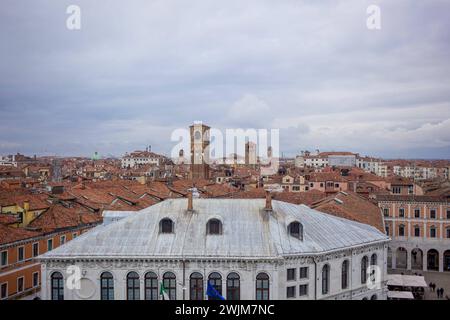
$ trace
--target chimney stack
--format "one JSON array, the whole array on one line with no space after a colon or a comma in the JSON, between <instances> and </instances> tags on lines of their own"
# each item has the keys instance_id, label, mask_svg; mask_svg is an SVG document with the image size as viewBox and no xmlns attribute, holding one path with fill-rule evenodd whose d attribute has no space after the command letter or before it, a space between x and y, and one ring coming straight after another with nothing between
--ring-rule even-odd
<instances>
[{"instance_id":1,"label":"chimney stack","mask_svg":"<svg viewBox=\"0 0 450 320\"><path fill-rule=\"evenodd\" d=\"M266 211L270 211L274 210L272 208L272 197L270 191L267 190L266 193L266 202L265 209Z\"/></svg>"},{"instance_id":2,"label":"chimney stack","mask_svg":"<svg viewBox=\"0 0 450 320\"><path fill-rule=\"evenodd\" d=\"M192 191L189 190L188 193L188 206L187 210L189 211L193 211L193 196Z\"/></svg>"}]
</instances>

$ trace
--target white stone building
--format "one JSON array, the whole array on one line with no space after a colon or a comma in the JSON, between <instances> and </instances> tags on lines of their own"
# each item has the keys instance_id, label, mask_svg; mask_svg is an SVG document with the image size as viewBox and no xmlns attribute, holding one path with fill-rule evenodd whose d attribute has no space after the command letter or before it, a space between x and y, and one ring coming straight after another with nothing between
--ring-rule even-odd
<instances>
[{"instance_id":1,"label":"white stone building","mask_svg":"<svg viewBox=\"0 0 450 320\"><path fill-rule=\"evenodd\" d=\"M121 160L121 164L122 168L134 168L139 166L140 165L146 165L150 164L158 166L160 163L161 156L152 152L148 151L136 151L129 154L126 154Z\"/></svg>"},{"instance_id":2,"label":"white stone building","mask_svg":"<svg viewBox=\"0 0 450 320\"><path fill-rule=\"evenodd\" d=\"M374 227L322 213L304 206L271 200L269 195L266 199L169 199L145 209L119 221L98 227L70 242L39 257L42 264L42 299L141 299L159 299L159 291L162 281L171 299L206 299L207 280L228 300L251 299L386 299L387 250L389 238ZM70 289L68 284L73 282L73 266L78 270L81 278L79 289ZM375 286L369 286L372 270L369 265L376 265Z\"/></svg>"},{"instance_id":3,"label":"white stone building","mask_svg":"<svg viewBox=\"0 0 450 320\"><path fill-rule=\"evenodd\" d=\"M11 155L7 156L0 156L0 166L10 166L17 167L17 163L15 159L15 155Z\"/></svg>"}]
</instances>

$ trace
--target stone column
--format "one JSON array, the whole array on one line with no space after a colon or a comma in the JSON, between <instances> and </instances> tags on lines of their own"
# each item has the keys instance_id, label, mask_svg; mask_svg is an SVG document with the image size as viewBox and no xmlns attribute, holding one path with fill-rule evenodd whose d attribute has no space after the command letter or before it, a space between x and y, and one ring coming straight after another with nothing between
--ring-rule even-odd
<instances>
[{"instance_id":1,"label":"stone column","mask_svg":"<svg viewBox=\"0 0 450 320\"><path fill-rule=\"evenodd\" d=\"M422 252L423 258L422 256L423 262L423 271L427 271L427 250L423 249L422 250L423 254Z\"/></svg>"},{"instance_id":2,"label":"stone column","mask_svg":"<svg viewBox=\"0 0 450 320\"><path fill-rule=\"evenodd\" d=\"M444 256L444 250L438 251L439 253L439 272L443 272Z\"/></svg>"},{"instance_id":3,"label":"stone column","mask_svg":"<svg viewBox=\"0 0 450 320\"><path fill-rule=\"evenodd\" d=\"M391 248L392 252L391 253L392 269L396 269L396 260L397 248L393 249L395 248Z\"/></svg>"},{"instance_id":4,"label":"stone column","mask_svg":"<svg viewBox=\"0 0 450 320\"><path fill-rule=\"evenodd\" d=\"M407 268L405 269L410 270L412 269L412 249L410 250L407 249Z\"/></svg>"}]
</instances>

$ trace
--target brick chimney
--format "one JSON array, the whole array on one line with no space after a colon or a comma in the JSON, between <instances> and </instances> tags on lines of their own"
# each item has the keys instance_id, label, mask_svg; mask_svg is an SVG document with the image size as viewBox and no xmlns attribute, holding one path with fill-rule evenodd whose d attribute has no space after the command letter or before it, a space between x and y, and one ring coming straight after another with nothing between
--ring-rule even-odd
<instances>
[{"instance_id":1,"label":"brick chimney","mask_svg":"<svg viewBox=\"0 0 450 320\"><path fill-rule=\"evenodd\" d=\"M272 205L272 197L270 191L267 190L266 193L266 201L265 208L263 208L267 211L271 211L273 210Z\"/></svg>"},{"instance_id":2,"label":"brick chimney","mask_svg":"<svg viewBox=\"0 0 450 320\"><path fill-rule=\"evenodd\" d=\"M193 211L193 196L192 191L188 191L188 206L187 210L189 211Z\"/></svg>"}]
</instances>

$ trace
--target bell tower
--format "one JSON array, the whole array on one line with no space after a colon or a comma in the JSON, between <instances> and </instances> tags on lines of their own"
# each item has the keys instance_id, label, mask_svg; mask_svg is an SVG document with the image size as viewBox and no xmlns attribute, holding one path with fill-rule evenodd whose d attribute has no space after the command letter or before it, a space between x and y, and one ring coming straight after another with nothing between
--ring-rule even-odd
<instances>
[{"instance_id":1,"label":"bell tower","mask_svg":"<svg viewBox=\"0 0 450 320\"><path fill-rule=\"evenodd\" d=\"M209 179L209 153L204 150L209 146L210 142L210 137L209 133L210 127L205 125L200 122L194 122L194 124L190 126L191 152L191 169L190 175L192 179Z\"/></svg>"}]
</instances>

